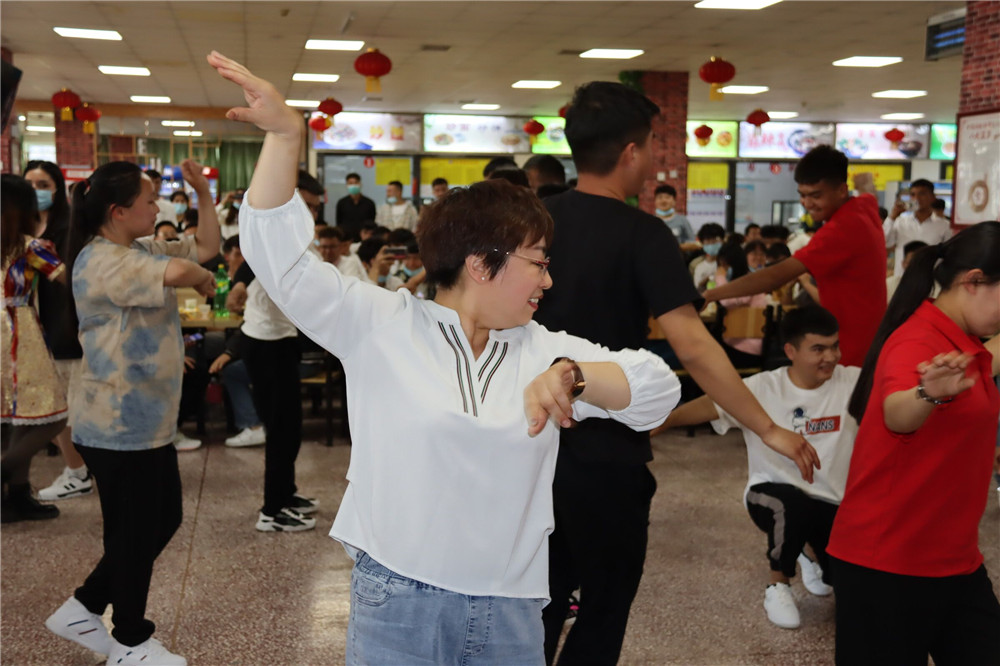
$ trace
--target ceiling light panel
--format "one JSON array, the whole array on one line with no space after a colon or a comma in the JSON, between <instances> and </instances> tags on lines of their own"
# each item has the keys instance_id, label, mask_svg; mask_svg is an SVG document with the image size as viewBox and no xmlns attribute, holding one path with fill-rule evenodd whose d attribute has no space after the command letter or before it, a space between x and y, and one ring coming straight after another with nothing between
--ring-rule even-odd
<instances>
[{"instance_id":1,"label":"ceiling light panel","mask_svg":"<svg viewBox=\"0 0 1000 666\"><path fill-rule=\"evenodd\" d=\"M170 97L166 96L150 96L134 95L130 97L131 102L140 103L168 104L172 101Z\"/></svg>"},{"instance_id":2,"label":"ceiling light panel","mask_svg":"<svg viewBox=\"0 0 1000 666\"><path fill-rule=\"evenodd\" d=\"M903 58L899 57L882 57L860 56L851 57L835 61L832 64L839 67L881 67L902 62Z\"/></svg>"},{"instance_id":3,"label":"ceiling light panel","mask_svg":"<svg viewBox=\"0 0 1000 666\"><path fill-rule=\"evenodd\" d=\"M895 90L891 89L873 93L871 97L878 98L884 98L907 99L925 96L927 95L927 91L923 90Z\"/></svg>"},{"instance_id":4,"label":"ceiling light panel","mask_svg":"<svg viewBox=\"0 0 1000 666\"><path fill-rule=\"evenodd\" d=\"M898 121L907 120L917 120L923 118L925 114L921 113L890 113L881 115L880 117L885 120L900 120Z\"/></svg>"},{"instance_id":5,"label":"ceiling light panel","mask_svg":"<svg viewBox=\"0 0 1000 666\"><path fill-rule=\"evenodd\" d=\"M175 130L173 133L174 136L191 137L199 137L203 136L203 132L198 130Z\"/></svg>"},{"instance_id":6,"label":"ceiling light panel","mask_svg":"<svg viewBox=\"0 0 1000 666\"><path fill-rule=\"evenodd\" d=\"M108 66L104 65L97 67L101 73L108 75L133 76L150 76L151 74L148 68L141 67Z\"/></svg>"},{"instance_id":7,"label":"ceiling light panel","mask_svg":"<svg viewBox=\"0 0 1000 666\"><path fill-rule=\"evenodd\" d=\"M768 116L773 120L790 119L798 117L799 113L790 111L767 111Z\"/></svg>"},{"instance_id":8,"label":"ceiling light panel","mask_svg":"<svg viewBox=\"0 0 1000 666\"><path fill-rule=\"evenodd\" d=\"M727 94L741 94L750 95L763 93L768 91L770 87L764 86L753 86L731 85L720 88L720 92Z\"/></svg>"},{"instance_id":9,"label":"ceiling light panel","mask_svg":"<svg viewBox=\"0 0 1000 666\"><path fill-rule=\"evenodd\" d=\"M631 59L643 54L645 52L640 49L601 49L595 48L580 53L579 57L584 58L617 59Z\"/></svg>"},{"instance_id":10,"label":"ceiling light panel","mask_svg":"<svg viewBox=\"0 0 1000 666\"><path fill-rule=\"evenodd\" d=\"M339 81L340 76L336 74L304 73L293 73L293 81L306 82L316 82L331 83Z\"/></svg>"},{"instance_id":11,"label":"ceiling light panel","mask_svg":"<svg viewBox=\"0 0 1000 666\"><path fill-rule=\"evenodd\" d=\"M27 132L48 133L55 133L55 126L35 126L29 125L25 128Z\"/></svg>"},{"instance_id":12,"label":"ceiling light panel","mask_svg":"<svg viewBox=\"0 0 1000 666\"><path fill-rule=\"evenodd\" d=\"M167 127L195 127L195 121L178 120L163 120L160 125Z\"/></svg>"},{"instance_id":13,"label":"ceiling light panel","mask_svg":"<svg viewBox=\"0 0 1000 666\"><path fill-rule=\"evenodd\" d=\"M117 31L111 30L99 30L59 27L54 27L53 30L61 36L71 38L92 39L114 41L120 41L124 38Z\"/></svg>"},{"instance_id":14,"label":"ceiling light panel","mask_svg":"<svg viewBox=\"0 0 1000 666\"><path fill-rule=\"evenodd\" d=\"M561 85L562 81L538 80L520 80L511 85L512 88L527 89L552 89Z\"/></svg>"},{"instance_id":15,"label":"ceiling light panel","mask_svg":"<svg viewBox=\"0 0 1000 666\"><path fill-rule=\"evenodd\" d=\"M364 47L365 41L328 40L310 39L306 43L305 48L308 50L323 50L346 51L359 51Z\"/></svg>"},{"instance_id":16,"label":"ceiling light panel","mask_svg":"<svg viewBox=\"0 0 1000 666\"><path fill-rule=\"evenodd\" d=\"M695 8L708 9L725 9L748 10L758 10L776 4L782 0L703 0L695 4Z\"/></svg>"},{"instance_id":17,"label":"ceiling light panel","mask_svg":"<svg viewBox=\"0 0 1000 666\"><path fill-rule=\"evenodd\" d=\"M461 108L465 110L478 110L483 111L496 110L500 108L500 104L476 103L468 103L462 105Z\"/></svg>"},{"instance_id":18,"label":"ceiling light panel","mask_svg":"<svg viewBox=\"0 0 1000 666\"><path fill-rule=\"evenodd\" d=\"M320 105L318 100L307 100L287 99L285 101L286 105L299 108L316 108Z\"/></svg>"}]
</instances>

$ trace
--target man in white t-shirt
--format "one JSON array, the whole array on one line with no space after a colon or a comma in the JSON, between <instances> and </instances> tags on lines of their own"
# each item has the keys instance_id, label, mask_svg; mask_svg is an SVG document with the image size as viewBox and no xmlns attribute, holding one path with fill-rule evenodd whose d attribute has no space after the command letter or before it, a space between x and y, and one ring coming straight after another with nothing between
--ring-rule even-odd
<instances>
[{"instance_id":1,"label":"man in white t-shirt","mask_svg":"<svg viewBox=\"0 0 1000 666\"><path fill-rule=\"evenodd\" d=\"M784 350L793 365L747 377L744 382L777 425L800 432L819 453L822 468L815 473L813 485L803 481L795 464L772 451L753 433L705 396L674 410L663 427L685 426L709 422L719 435L736 426L742 429L747 448L749 475L743 501L755 525L767 534L771 580L765 592L764 606L770 621L783 628L797 628L801 620L788 584L800 564L804 583L809 592L821 596L831 594L828 560L825 550L836 512L843 497L857 426L847 407L861 368L841 366L837 321L827 310L815 305L789 311L780 324ZM812 547L815 562L802 552L806 543Z\"/></svg>"},{"instance_id":2,"label":"man in white t-shirt","mask_svg":"<svg viewBox=\"0 0 1000 666\"><path fill-rule=\"evenodd\" d=\"M412 203L402 196L403 186L400 181L392 181L387 185L386 192L387 196L385 204L379 206L376 215L376 224L390 229L405 228L411 231L415 231L418 218L418 214Z\"/></svg>"},{"instance_id":3,"label":"man in white t-shirt","mask_svg":"<svg viewBox=\"0 0 1000 666\"><path fill-rule=\"evenodd\" d=\"M904 247L912 241L919 240L933 246L949 239L952 235L950 223L946 218L934 214L933 204L936 200L933 183L924 179L919 179L912 182L909 193L916 209L908 211L904 202L898 200L883 225L887 249L895 248L894 274L901 274L903 270Z\"/></svg>"}]
</instances>

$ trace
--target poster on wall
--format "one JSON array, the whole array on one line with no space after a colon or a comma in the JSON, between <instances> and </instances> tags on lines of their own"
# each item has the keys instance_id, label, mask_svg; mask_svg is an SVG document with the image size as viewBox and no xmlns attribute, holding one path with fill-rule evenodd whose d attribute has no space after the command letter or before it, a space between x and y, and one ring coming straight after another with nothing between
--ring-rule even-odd
<instances>
[{"instance_id":1,"label":"poster on wall","mask_svg":"<svg viewBox=\"0 0 1000 666\"><path fill-rule=\"evenodd\" d=\"M958 121L954 197L954 225L967 225L1000 218L1000 109L987 112L960 115Z\"/></svg>"},{"instance_id":2,"label":"poster on wall","mask_svg":"<svg viewBox=\"0 0 1000 666\"><path fill-rule=\"evenodd\" d=\"M738 145L737 141L738 125L737 121L707 121L689 120L686 124L687 138L686 136L685 150L688 157L736 158ZM699 139L695 134L695 130L705 124L713 133L706 139Z\"/></svg>"},{"instance_id":3,"label":"poster on wall","mask_svg":"<svg viewBox=\"0 0 1000 666\"><path fill-rule=\"evenodd\" d=\"M726 221L729 175L729 165L725 163L691 162L688 167L687 184L686 217L696 233L704 224L712 222L725 226Z\"/></svg>"},{"instance_id":4,"label":"poster on wall","mask_svg":"<svg viewBox=\"0 0 1000 666\"><path fill-rule=\"evenodd\" d=\"M836 148L852 159L897 160L924 159L928 157L930 138L930 125L924 124L849 123L837 123L836 128ZM903 139L894 144L884 135L894 128L903 132Z\"/></svg>"},{"instance_id":5,"label":"poster on wall","mask_svg":"<svg viewBox=\"0 0 1000 666\"><path fill-rule=\"evenodd\" d=\"M527 153L532 151L528 135L523 131L524 118L492 116L446 115L428 114L424 116L424 149L429 152L478 153Z\"/></svg>"},{"instance_id":6,"label":"poster on wall","mask_svg":"<svg viewBox=\"0 0 1000 666\"><path fill-rule=\"evenodd\" d=\"M420 152L420 115L377 113L342 112L332 117L334 124L321 134L310 130L313 137L313 148L319 150L344 150ZM321 114L316 112L310 115L310 119Z\"/></svg>"},{"instance_id":7,"label":"poster on wall","mask_svg":"<svg viewBox=\"0 0 1000 666\"><path fill-rule=\"evenodd\" d=\"M777 158L798 159L818 145L834 145L834 124L779 122L769 122L760 127L759 135L756 127L746 122L741 122L739 129L739 158L758 158L773 159Z\"/></svg>"},{"instance_id":8,"label":"poster on wall","mask_svg":"<svg viewBox=\"0 0 1000 666\"><path fill-rule=\"evenodd\" d=\"M939 160L954 160L955 156L957 125L953 124L931 124L930 149L929 155L930 159Z\"/></svg>"},{"instance_id":9,"label":"poster on wall","mask_svg":"<svg viewBox=\"0 0 1000 666\"><path fill-rule=\"evenodd\" d=\"M537 136L531 146L532 152L536 154L546 154L571 155L571 150L564 134L565 119L561 117L536 116L533 118L544 126L545 130Z\"/></svg>"}]
</instances>

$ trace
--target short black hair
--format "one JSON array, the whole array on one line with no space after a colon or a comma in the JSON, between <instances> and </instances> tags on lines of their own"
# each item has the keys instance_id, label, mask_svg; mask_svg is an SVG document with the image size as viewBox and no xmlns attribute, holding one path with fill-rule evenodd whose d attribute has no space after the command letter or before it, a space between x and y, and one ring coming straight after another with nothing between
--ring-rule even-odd
<instances>
[{"instance_id":1,"label":"short black hair","mask_svg":"<svg viewBox=\"0 0 1000 666\"><path fill-rule=\"evenodd\" d=\"M146 169L145 174L151 179L158 179L162 180L162 175L157 171L153 169Z\"/></svg>"},{"instance_id":2,"label":"short black hair","mask_svg":"<svg viewBox=\"0 0 1000 666\"><path fill-rule=\"evenodd\" d=\"M512 157L506 156L492 158L485 166L483 170L483 178L488 179L493 172L502 166L510 166L517 167L516 163Z\"/></svg>"},{"instance_id":3,"label":"short black hair","mask_svg":"<svg viewBox=\"0 0 1000 666\"><path fill-rule=\"evenodd\" d=\"M776 242L769 247L765 247L765 256L769 262L774 263L790 257L792 256L791 252L787 245L783 242Z\"/></svg>"},{"instance_id":4,"label":"short black hair","mask_svg":"<svg viewBox=\"0 0 1000 666\"><path fill-rule=\"evenodd\" d=\"M834 315L824 308L818 305L811 305L793 309L784 314L780 326L780 333L783 344L790 343L797 348L807 334L813 334L823 336L831 336L838 332L839 325Z\"/></svg>"},{"instance_id":5,"label":"short black hair","mask_svg":"<svg viewBox=\"0 0 1000 666\"><path fill-rule=\"evenodd\" d=\"M367 220L361 224L361 230L375 232L380 226L373 220Z\"/></svg>"},{"instance_id":6,"label":"short black hair","mask_svg":"<svg viewBox=\"0 0 1000 666\"><path fill-rule=\"evenodd\" d=\"M406 228L397 228L390 231L386 239L388 244L395 246L402 246L407 244L412 241L416 241L416 236L413 231Z\"/></svg>"},{"instance_id":7,"label":"short black hair","mask_svg":"<svg viewBox=\"0 0 1000 666\"><path fill-rule=\"evenodd\" d=\"M299 170L297 180L297 188L318 196L323 196L325 193L325 189L319 181L305 170Z\"/></svg>"},{"instance_id":8,"label":"short black hair","mask_svg":"<svg viewBox=\"0 0 1000 666\"><path fill-rule=\"evenodd\" d=\"M677 194L676 188L668 184L660 184L654 191L654 196L661 194L667 194L675 198L676 198Z\"/></svg>"},{"instance_id":9,"label":"short black hair","mask_svg":"<svg viewBox=\"0 0 1000 666\"><path fill-rule=\"evenodd\" d=\"M318 219L314 221L314 227L319 226L329 226L327 222L326 221L321 219Z\"/></svg>"},{"instance_id":10,"label":"short black hair","mask_svg":"<svg viewBox=\"0 0 1000 666\"><path fill-rule=\"evenodd\" d=\"M766 225L761 228L761 237L765 239L774 239L783 243L786 242L790 234L790 230L783 225Z\"/></svg>"},{"instance_id":11,"label":"short black hair","mask_svg":"<svg viewBox=\"0 0 1000 666\"><path fill-rule=\"evenodd\" d=\"M565 168L559 159L551 155L546 155L535 155L528 159L522 167L524 171L533 170L537 171L541 184L549 184L554 183L561 184L565 183Z\"/></svg>"},{"instance_id":12,"label":"short black hair","mask_svg":"<svg viewBox=\"0 0 1000 666\"><path fill-rule=\"evenodd\" d=\"M613 171L623 151L629 143L644 146L652 127L652 119L660 113L659 107L640 93L616 82L595 81L583 85L576 89L573 99L566 113L565 132L578 172L605 175Z\"/></svg>"},{"instance_id":13,"label":"short black hair","mask_svg":"<svg viewBox=\"0 0 1000 666\"><path fill-rule=\"evenodd\" d=\"M926 242L918 240L914 240L905 244L903 247L903 255L904 257L912 252L916 252L923 248L929 246Z\"/></svg>"},{"instance_id":14,"label":"short black hair","mask_svg":"<svg viewBox=\"0 0 1000 666\"><path fill-rule=\"evenodd\" d=\"M942 212L946 210L947 204L943 199L937 198L931 203L931 208L935 210L942 211Z\"/></svg>"},{"instance_id":15,"label":"short black hair","mask_svg":"<svg viewBox=\"0 0 1000 666\"><path fill-rule=\"evenodd\" d=\"M340 228L331 226L326 226L317 233L318 239L332 238L339 241L345 240L346 238L344 230Z\"/></svg>"},{"instance_id":16,"label":"short black hair","mask_svg":"<svg viewBox=\"0 0 1000 666\"><path fill-rule=\"evenodd\" d=\"M387 182L387 186L394 186L398 187L401 191L403 190L403 186L402 182L397 180Z\"/></svg>"},{"instance_id":17,"label":"short black hair","mask_svg":"<svg viewBox=\"0 0 1000 666\"><path fill-rule=\"evenodd\" d=\"M767 248L762 241L758 240L754 240L749 242L744 245L743 249L745 254L757 251L762 251L766 253Z\"/></svg>"},{"instance_id":18,"label":"short black hair","mask_svg":"<svg viewBox=\"0 0 1000 666\"><path fill-rule=\"evenodd\" d=\"M529 188L530 186L526 173L522 169L515 166L501 166L493 171L486 180L503 179L523 187Z\"/></svg>"},{"instance_id":19,"label":"short black hair","mask_svg":"<svg viewBox=\"0 0 1000 666\"><path fill-rule=\"evenodd\" d=\"M924 188L929 192L933 194L934 190L934 184L930 181L926 179L917 179L911 182L910 189L917 187L918 188Z\"/></svg>"},{"instance_id":20,"label":"short black hair","mask_svg":"<svg viewBox=\"0 0 1000 666\"><path fill-rule=\"evenodd\" d=\"M223 254L227 254L234 249L239 249L240 247L239 234L235 234L224 241L222 246L222 250Z\"/></svg>"},{"instance_id":21,"label":"short black hair","mask_svg":"<svg viewBox=\"0 0 1000 666\"><path fill-rule=\"evenodd\" d=\"M387 244L385 240L376 236L374 236L366 240L362 241L357 251L358 258L365 264L370 264L381 249Z\"/></svg>"},{"instance_id":22,"label":"short black hair","mask_svg":"<svg viewBox=\"0 0 1000 666\"><path fill-rule=\"evenodd\" d=\"M745 234L748 235L751 230L755 228L757 229L761 229L761 225L751 222L745 228Z\"/></svg>"},{"instance_id":23,"label":"short black hair","mask_svg":"<svg viewBox=\"0 0 1000 666\"><path fill-rule=\"evenodd\" d=\"M706 239L715 238L724 239L725 235L725 229L719 224L710 222L703 225L698 229L696 236L700 243L701 242Z\"/></svg>"},{"instance_id":24,"label":"short black hair","mask_svg":"<svg viewBox=\"0 0 1000 666\"><path fill-rule=\"evenodd\" d=\"M443 185L447 187L449 184L447 180L441 177L436 177L438 178L434 178L431 184L433 188L434 187L439 185Z\"/></svg>"},{"instance_id":25,"label":"short black hair","mask_svg":"<svg viewBox=\"0 0 1000 666\"><path fill-rule=\"evenodd\" d=\"M348 173L345 177L345 182L348 180L353 179L357 179L355 180L361 181L361 177L358 173L350 172L352 173Z\"/></svg>"},{"instance_id":26,"label":"short black hair","mask_svg":"<svg viewBox=\"0 0 1000 666\"><path fill-rule=\"evenodd\" d=\"M173 201L175 197L179 196L183 197L185 202L190 203L190 199L186 192L182 189L178 189L171 192L169 196L169 200Z\"/></svg>"},{"instance_id":27,"label":"short black hair","mask_svg":"<svg viewBox=\"0 0 1000 666\"><path fill-rule=\"evenodd\" d=\"M158 233L158 232L161 227L169 225L177 231L176 225L172 222L165 220L157 223L154 228L154 235Z\"/></svg>"},{"instance_id":28,"label":"short black hair","mask_svg":"<svg viewBox=\"0 0 1000 666\"><path fill-rule=\"evenodd\" d=\"M198 210L193 208L189 208L184 212L183 217L184 229L196 227L198 226L199 217Z\"/></svg>"},{"instance_id":29,"label":"short black hair","mask_svg":"<svg viewBox=\"0 0 1000 666\"><path fill-rule=\"evenodd\" d=\"M845 154L828 145L820 145L809 151L796 165L794 173L795 183L811 185L826 182L836 186L847 182L848 159Z\"/></svg>"}]
</instances>

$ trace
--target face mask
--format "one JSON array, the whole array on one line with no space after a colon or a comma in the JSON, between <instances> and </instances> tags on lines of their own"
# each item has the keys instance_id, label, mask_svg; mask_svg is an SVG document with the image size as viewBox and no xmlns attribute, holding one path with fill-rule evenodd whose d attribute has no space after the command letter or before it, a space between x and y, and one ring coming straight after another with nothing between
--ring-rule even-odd
<instances>
[{"instance_id":1,"label":"face mask","mask_svg":"<svg viewBox=\"0 0 1000 666\"><path fill-rule=\"evenodd\" d=\"M315 247L320 247L320 243L319 239L314 239L312 242Z\"/></svg>"},{"instance_id":2,"label":"face mask","mask_svg":"<svg viewBox=\"0 0 1000 666\"><path fill-rule=\"evenodd\" d=\"M187 204L182 202L176 202L173 204L176 215L181 215L185 213L188 208Z\"/></svg>"},{"instance_id":3,"label":"face mask","mask_svg":"<svg viewBox=\"0 0 1000 666\"><path fill-rule=\"evenodd\" d=\"M703 245L703 249L707 255L716 256L721 249L722 243L720 242Z\"/></svg>"},{"instance_id":4,"label":"face mask","mask_svg":"<svg viewBox=\"0 0 1000 666\"><path fill-rule=\"evenodd\" d=\"M39 211L45 211L51 208L53 201L53 193L49 190L36 189L35 192Z\"/></svg>"},{"instance_id":5,"label":"face mask","mask_svg":"<svg viewBox=\"0 0 1000 666\"><path fill-rule=\"evenodd\" d=\"M674 211L673 207L665 210L660 209L656 209L656 214L661 217L666 217L672 215Z\"/></svg>"},{"instance_id":6,"label":"face mask","mask_svg":"<svg viewBox=\"0 0 1000 666\"><path fill-rule=\"evenodd\" d=\"M415 269L410 269L403 265L402 269L407 278L411 278L420 273L424 270L422 267Z\"/></svg>"},{"instance_id":7,"label":"face mask","mask_svg":"<svg viewBox=\"0 0 1000 666\"><path fill-rule=\"evenodd\" d=\"M361 193L361 189L360 185L348 185L347 190L349 195L357 195Z\"/></svg>"},{"instance_id":8,"label":"face mask","mask_svg":"<svg viewBox=\"0 0 1000 666\"><path fill-rule=\"evenodd\" d=\"M241 202L235 199L232 203L232 207L237 210L240 208Z\"/></svg>"},{"instance_id":9,"label":"face mask","mask_svg":"<svg viewBox=\"0 0 1000 666\"><path fill-rule=\"evenodd\" d=\"M730 267L726 269L726 278L727 282L732 280L733 271L732 267Z\"/></svg>"},{"instance_id":10,"label":"face mask","mask_svg":"<svg viewBox=\"0 0 1000 666\"><path fill-rule=\"evenodd\" d=\"M389 196L388 198L387 196L387 202L392 205L396 204L398 201L397 197L393 196Z\"/></svg>"},{"instance_id":11,"label":"face mask","mask_svg":"<svg viewBox=\"0 0 1000 666\"><path fill-rule=\"evenodd\" d=\"M749 267L749 271L752 273L761 270L761 267Z\"/></svg>"}]
</instances>

